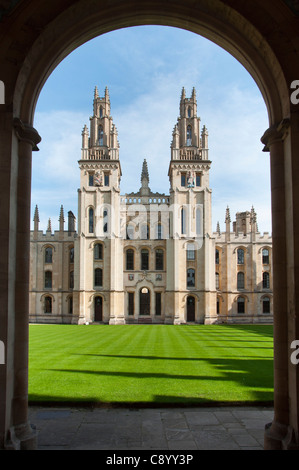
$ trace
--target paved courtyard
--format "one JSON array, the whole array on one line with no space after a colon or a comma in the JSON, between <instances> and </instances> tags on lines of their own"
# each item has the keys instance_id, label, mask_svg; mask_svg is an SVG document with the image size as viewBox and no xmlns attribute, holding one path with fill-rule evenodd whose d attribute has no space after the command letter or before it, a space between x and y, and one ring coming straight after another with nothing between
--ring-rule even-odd
<instances>
[{"instance_id":1,"label":"paved courtyard","mask_svg":"<svg viewBox=\"0 0 299 470\"><path fill-rule=\"evenodd\" d=\"M38 445L38 450L141 450L195 450L263 450L264 429L266 424L273 420L273 409L260 407L225 408L221 407L205 408L161 408L157 409L103 408L52 408L30 407L30 421L36 428L39 434Z\"/></svg>"}]
</instances>

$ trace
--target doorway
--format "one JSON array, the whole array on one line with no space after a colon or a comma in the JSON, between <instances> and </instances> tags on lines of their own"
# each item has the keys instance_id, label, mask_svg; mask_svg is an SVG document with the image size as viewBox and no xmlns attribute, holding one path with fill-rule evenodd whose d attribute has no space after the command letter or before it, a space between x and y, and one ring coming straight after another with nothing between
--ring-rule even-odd
<instances>
[{"instance_id":1,"label":"doorway","mask_svg":"<svg viewBox=\"0 0 299 470\"><path fill-rule=\"evenodd\" d=\"M195 322L195 298L192 296L188 296L187 299L187 322Z\"/></svg>"},{"instance_id":2,"label":"doorway","mask_svg":"<svg viewBox=\"0 0 299 470\"><path fill-rule=\"evenodd\" d=\"M146 315L150 315L150 293L149 289L145 288L144 288L140 290L140 304L139 315L143 315L142 316Z\"/></svg>"},{"instance_id":3,"label":"doorway","mask_svg":"<svg viewBox=\"0 0 299 470\"><path fill-rule=\"evenodd\" d=\"M102 297L98 296L95 298L94 305L94 322L101 322L103 318L103 301Z\"/></svg>"}]
</instances>

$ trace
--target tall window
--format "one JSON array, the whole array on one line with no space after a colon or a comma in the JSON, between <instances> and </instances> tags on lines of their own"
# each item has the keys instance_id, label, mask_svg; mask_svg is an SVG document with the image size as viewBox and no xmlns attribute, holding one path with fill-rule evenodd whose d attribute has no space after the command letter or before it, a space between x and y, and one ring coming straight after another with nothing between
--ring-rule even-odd
<instances>
[{"instance_id":1,"label":"tall window","mask_svg":"<svg viewBox=\"0 0 299 470\"><path fill-rule=\"evenodd\" d=\"M263 265L268 265L269 263L269 250L267 249L263 249L262 254L262 259Z\"/></svg>"},{"instance_id":2,"label":"tall window","mask_svg":"<svg viewBox=\"0 0 299 470\"><path fill-rule=\"evenodd\" d=\"M141 227L141 239L144 240L149 239L149 226L147 224L143 224Z\"/></svg>"},{"instance_id":3,"label":"tall window","mask_svg":"<svg viewBox=\"0 0 299 470\"><path fill-rule=\"evenodd\" d=\"M245 299L243 297L239 297L237 301L238 314L244 314L245 312Z\"/></svg>"},{"instance_id":4,"label":"tall window","mask_svg":"<svg viewBox=\"0 0 299 470\"><path fill-rule=\"evenodd\" d=\"M187 272L187 287L195 287L195 270L193 269L188 269Z\"/></svg>"},{"instance_id":5,"label":"tall window","mask_svg":"<svg viewBox=\"0 0 299 470\"><path fill-rule=\"evenodd\" d=\"M197 173L196 174L196 187L200 187L201 185L201 174Z\"/></svg>"},{"instance_id":6,"label":"tall window","mask_svg":"<svg viewBox=\"0 0 299 470\"><path fill-rule=\"evenodd\" d=\"M181 173L181 186L184 187L186 186L186 173Z\"/></svg>"},{"instance_id":7,"label":"tall window","mask_svg":"<svg viewBox=\"0 0 299 470\"><path fill-rule=\"evenodd\" d=\"M45 274L44 282L45 288L49 289L52 288L52 272L50 271L46 271Z\"/></svg>"},{"instance_id":8,"label":"tall window","mask_svg":"<svg viewBox=\"0 0 299 470\"><path fill-rule=\"evenodd\" d=\"M89 233L93 233L94 231L94 212L93 208L90 208L89 211Z\"/></svg>"},{"instance_id":9,"label":"tall window","mask_svg":"<svg viewBox=\"0 0 299 470\"><path fill-rule=\"evenodd\" d=\"M53 262L52 261L53 251L51 247L47 247L45 250L45 263L49 264Z\"/></svg>"},{"instance_id":10,"label":"tall window","mask_svg":"<svg viewBox=\"0 0 299 470\"><path fill-rule=\"evenodd\" d=\"M107 187L109 186L110 182L110 180L109 173L104 173L104 186Z\"/></svg>"},{"instance_id":11,"label":"tall window","mask_svg":"<svg viewBox=\"0 0 299 470\"><path fill-rule=\"evenodd\" d=\"M73 289L74 287L74 271L71 271L70 274L69 285L70 289Z\"/></svg>"},{"instance_id":12,"label":"tall window","mask_svg":"<svg viewBox=\"0 0 299 470\"><path fill-rule=\"evenodd\" d=\"M100 125L98 129L98 140L99 146L103 146L103 135L104 135L103 131L103 127Z\"/></svg>"},{"instance_id":13,"label":"tall window","mask_svg":"<svg viewBox=\"0 0 299 470\"><path fill-rule=\"evenodd\" d=\"M74 247L71 247L70 250L70 264L73 264L74 262Z\"/></svg>"},{"instance_id":14,"label":"tall window","mask_svg":"<svg viewBox=\"0 0 299 470\"><path fill-rule=\"evenodd\" d=\"M94 173L89 173L89 185L90 187L94 186Z\"/></svg>"},{"instance_id":15,"label":"tall window","mask_svg":"<svg viewBox=\"0 0 299 470\"><path fill-rule=\"evenodd\" d=\"M219 265L220 258L219 257L219 250L216 250L215 253L215 264L218 265Z\"/></svg>"},{"instance_id":16,"label":"tall window","mask_svg":"<svg viewBox=\"0 0 299 470\"><path fill-rule=\"evenodd\" d=\"M192 244L188 244L187 247L187 261L194 261L195 259L195 252L194 245Z\"/></svg>"},{"instance_id":17,"label":"tall window","mask_svg":"<svg viewBox=\"0 0 299 470\"><path fill-rule=\"evenodd\" d=\"M238 265L244 265L244 250L242 249L238 249L237 254L237 259Z\"/></svg>"},{"instance_id":18,"label":"tall window","mask_svg":"<svg viewBox=\"0 0 299 470\"><path fill-rule=\"evenodd\" d=\"M51 312L52 314L52 298L48 296L46 297L45 298L44 309L44 313L50 314Z\"/></svg>"},{"instance_id":19,"label":"tall window","mask_svg":"<svg viewBox=\"0 0 299 470\"><path fill-rule=\"evenodd\" d=\"M129 292L128 295L128 315L134 315L134 293Z\"/></svg>"},{"instance_id":20,"label":"tall window","mask_svg":"<svg viewBox=\"0 0 299 470\"><path fill-rule=\"evenodd\" d=\"M126 270L134 270L134 250L132 249L128 249L126 252Z\"/></svg>"},{"instance_id":21,"label":"tall window","mask_svg":"<svg viewBox=\"0 0 299 470\"><path fill-rule=\"evenodd\" d=\"M94 245L94 259L97 260L102 260L103 258L103 245L100 243L98 243Z\"/></svg>"},{"instance_id":22,"label":"tall window","mask_svg":"<svg viewBox=\"0 0 299 470\"><path fill-rule=\"evenodd\" d=\"M68 302L68 313L71 314L73 313L73 298L74 297L70 296Z\"/></svg>"},{"instance_id":23,"label":"tall window","mask_svg":"<svg viewBox=\"0 0 299 470\"><path fill-rule=\"evenodd\" d=\"M94 283L95 287L102 287L103 281L103 273L101 268L97 268L96 270L95 268L95 274Z\"/></svg>"},{"instance_id":24,"label":"tall window","mask_svg":"<svg viewBox=\"0 0 299 470\"><path fill-rule=\"evenodd\" d=\"M156 302L155 303L155 307L156 309L155 314L158 316L162 315L161 314L161 294L160 292L156 292L155 297Z\"/></svg>"},{"instance_id":25,"label":"tall window","mask_svg":"<svg viewBox=\"0 0 299 470\"><path fill-rule=\"evenodd\" d=\"M160 240L162 239L163 232L162 231L162 225L163 224L159 223L157 225L157 239Z\"/></svg>"},{"instance_id":26,"label":"tall window","mask_svg":"<svg viewBox=\"0 0 299 470\"><path fill-rule=\"evenodd\" d=\"M106 209L104 209L103 214L103 231L104 233L108 233L108 210Z\"/></svg>"},{"instance_id":27,"label":"tall window","mask_svg":"<svg viewBox=\"0 0 299 470\"><path fill-rule=\"evenodd\" d=\"M141 270L148 270L149 268L149 254L148 250L144 249L141 252Z\"/></svg>"},{"instance_id":28,"label":"tall window","mask_svg":"<svg viewBox=\"0 0 299 470\"><path fill-rule=\"evenodd\" d=\"M187 146L191 146L192 144L192 129L190 125L187 128Z\"/></svg>"},{"instance_id":29,"label":"tall window","mask_svg":"<svg viewBox=\"0 0 299 470\"><path fill-rule=\"evenodd\" d=\"M164 254L163 250L159 249L157 249L156 252L156 270L163 270L164 268Z\"/></svg>"},{"instance_id":30,"label":"tall window","mask_svg":"<svg viewBox=\"0 0 299 470\"><path fill-rule=\"evenodd\" d=\"M263 275L263 288L265 289L269 289L270 287L270 276L268 272L264 272Z\"/></svg>"},{"instance_id":31,"label":"tall window","mask_svg":"<svg viewBox=\"0 0 299 470\"><path fill-rule=\"evenodd\" d=\"M219 272L218 274L216 271L215 276L216 289L219 290L220 286L219 276Z\"/></svg>"},{"instance_id":32,"label":"tall window","mask_svg":"<svg viewBox=\"0 0 299 470\"><path fill-rule=\"evenodd\" d=\"M246 288L245 287L245 277L243 272L239 272L237 276L237 288L238 290Z\"/></svg>"},{"instance_id":33,"label":"tall window","mask_svg":"<svg viewBox=\"0 0 299 470\"><path fill-rule=\"evenodd\" d=\"M270 314L270 298L268 297L264 297L263 300L263 314Z\"/></svg>"},{"instance_id":34,"label":"tall window","mask_svg":"<svg viewBox=\"0 0 299 470\"><path fill-rule=\"evenodd\" d=\"M181 210L181 234L184 235L186 234L186 223L187 221L186 210L187 209L183 208Z\"/></svg>"}]
</instances>

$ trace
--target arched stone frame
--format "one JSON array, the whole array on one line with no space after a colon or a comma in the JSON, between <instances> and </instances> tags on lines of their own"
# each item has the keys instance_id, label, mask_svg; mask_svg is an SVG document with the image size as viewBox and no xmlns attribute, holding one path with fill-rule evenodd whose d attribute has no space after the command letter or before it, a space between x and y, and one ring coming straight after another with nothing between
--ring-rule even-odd
<instances>
[{"instance_id":1,"label":"arched stone frame","mask_svg":"<svg viewBox=\"0 0 299 470\"><path fill-rule=\"evenodd\" d=\"M218 293L217 292L216 303L216 314L219 316L223 315L225 313L221 310L223 310L222 305L225 302L222 294ZM218 310L217 305L219 301L219 313Z\"/></svg>"},{"instance_id":2,"label":"arched stone frame","mask_svg":"<svg viewBox=\"0 0 299 470\"><path fill-rule=\"evenodd\" d=\"M260 303L261 307L260 309L261 315L273 315L273 295L270 293L264 293L260 298ZM269 313L264 313L263 308L263 303L265 299L267 299L268 297L270 304L270 309Z\"/></svg>"},{"instance_id":3,"label":"arched stone frame","mask_svg":"<svg viewBox=\"0 0 299 470\"><path fill-rule=\"evenodd\" d=\"M49 292L48 294L48 292L41 295L40 300L41 304L42 302L41 314L47 315L51 315L55 314L53 311L54 304L55 300L55 296L51 293ZM46 313L46 300L47 298L51 298L51 302L52 307L51 309L52 311Z\"/></svg>"},{"instance_id":4,"label":"arched stone frame","mask_svg":"<svg viewBox=\"0 0 299 470\"><path fill-rule=\"evenodd\" d=\"M289 447L292 442L298 444L298 429L297 410L298 384L296 368L289 364L289 343L297 337L296 311L298 307L298 246L294 242L298 237L298 226L293 222L299 219L295 202L298 198L298 187L296 174L293 170L299 145L297 132L299 120L296 104L290 101L290 83L299 76L299 54L294 39L296 8L289 2L277 1L261 3L254 0L250 3L234 2L233 7L225 2L204 0L195 6L191 0L180 2L159 2L152 0L145 4L135 1L108 3L100 9L90 0L70 5L52 3L45 15L42 2L22 5L22 17L17 5L6 18L8 34L0 53L0 62L4 75L7 109L3 116L6 129L11 129L13 117L16 135L12 137L11 131L1 135L1 146L16 164L11 176L19 174L23 178L7 178L7 172L2 172L3 184L2 213L3 248L8 252L8 240L10 239L10 253L15 252L16 259L20 260L28 245L29 221L29 184L25 184L24 174L30 180L31 149L36 149L40 139L36 131L32 128L35 104L40 90L53 69L71 50L98 34L122 27L144 24L161 24L186 28L202 35L222 46L244 65L259 86L267 107L269 118L269 128L262 139L266 150L271 152L273 234L273 256L275 309L274 320L275 394L275 419L272 426L267 428L265 445L272 448ZM27 317L23 310L28 294L28 282L22 287L18 285L16 290L9 284L2 306L5 324L14 321L14 328L3 328L7 331L5 340L10 346L8 353L13 358L15 370L27 370L23 364L27 348L26 329ZM13 319L8 313L8 298L15 295L19 301ZM7 255L2 272L6 275L14 270L12 257ZM16 335L18 331L23 332L23 341L15 352L11 335ZM28 272L29 259L25 257L18 264L18 269ZM23 27L28 19L34 25L29 36ZM26 413L20 403L22 396L19 392L14 401L16 407ZM11 227L15 228L22 241L17 244ZM9 197L14 191L14 184L19 198ZM286 287L288 275L292 277L293 282ZM17 58L13 61L9 58L16 53ZM15 420L11 418L10 424L13 429ZM290 208L285 219L285 207ZM286 189L286 175L288 173L288 188ZM15 50L15 42L22 45ZM17 200L25 203L20 207ZM19 432L18 438L23 442ZM10 180L8 190L6 184Z\"/></svg>"},{"instance_id":5,"label":"arched stone frame","mask_svg":"<svg viewBox=\"0 0 299 470\"><path fill-rule=\"evenodd\" d=\"M153 248L152 247L153 254L152 259L153 257L154 266L152 266L154 269L154 271L162 272L166 270L166 260L167 262L166 255L166 249L164 246L158 245ZM156 267L156 254L158 250L161 250L163 253L163 269L161 270L157 270Z\"/></svg>"},{"instance_id":6,"label":"arched stone frame","mask_svg":"<svg viewBox=\"0 0 299 470\"><path fill-rule=\"evenodd\" d=\"M271 266L272 264L271 260L272 258L272 247L266 244L265 245L260 248L259 247L258 253L261 257L262 262L261 263L262 266L266 266L267 265ZM263 252L264 250L268 250L269 256L269 263L264 264L263 261Z\"/></svg>"},{"instance_id":7,"label":"arched stone frame","mask_svg":"<svg viewBox=\"0 0 299 470\"><path fill-rule=\"evenodd\" d=\"M137 268L137 271L140 263L138 255L138 249L136 246L132 245L128 245L124 247L124 256L123 261L124 271L134 272ZM134 259L133 260L133 269L131 270L127 270L127 254L128 250L133 250Z\"/></svg>"},{"instance_id":8,"label":"arched stone frame","mask_svg":"<svg viewBox=\"0 0 299 470\"><path fill-rule=\"evenodd\" d=\"M86 235L92 235L95 233L96 223L96 216L95 209L93 205L88 205L85 211L86 228L85 233L86 231ZM91 209L93 212L93 229L91 232L90 217L90 213Z\"/></svg>"},{"instance_id":9,"label":"arched stone frame","mask_svg":"<svg viewBox=\"0 0 299 470\"><path fill-rule=\"evenodd\" d=\"M190 291L183 296L182 300L182 304L184 315L184 322L187 323L187 301L188 297L193 297L195 300L195 323L199 322L199 308L200 298L198 294L196 292Z\"/></svg>"},{"instance_id":10,"label":"arched stone frame","mask_svg":"<svg viewBox=\"0 0 299 470\"><path fill-rule=\"evenodd\" d=\"M74 302L73 304L74 298L74 297L72 293L67 295L65 301L67 305L66 309L67 311L66 313L70 315L73 315L73 310Z\"/></svg>"},{"instance_id":11,"label":"arched stone frame","mask_svg":"<svg viewBox=\"0 0 299 470\"><path fill-rule=\"evenodd\" d=\"M44 267L50 265L52 265L54 261L54 254L56 250L55 245L54 245L50 243L46 243L42 245L40 249L41 252L43 257L43 261ZM46 262L46 249L48 248L52 249L52 261L50 262Z\"/></svg>"},{"instance_id":12,"label":"arched stone frame","mask_svg":"<svg viewBox=\"0 0 299 470\"><path fill-rule=\"evenodd\" d=\"M102 310L103 322L108 321L107 314L107 310L106 306L108 297L107 293L106 293L102 291L96 291L89 296L88 301L89 318L92 323L94 322L94 309L95 301L96 297L102 297Z\"/></svg>"},{"instance_id":13,"label":"arched stone frame","mask_svg":"<svg viewBox=\"0 0 299 470\"><path fill-rule=\"evenodd\" d=\"M248 305L250 302L250 301L247 295L243 293L241 293L236 296L234 300L235 308L234 315L238 316L239 315L248 315ZM240 299L244 299L244 313L238 313L238 300Z\"/></svg>"}]
</instances>

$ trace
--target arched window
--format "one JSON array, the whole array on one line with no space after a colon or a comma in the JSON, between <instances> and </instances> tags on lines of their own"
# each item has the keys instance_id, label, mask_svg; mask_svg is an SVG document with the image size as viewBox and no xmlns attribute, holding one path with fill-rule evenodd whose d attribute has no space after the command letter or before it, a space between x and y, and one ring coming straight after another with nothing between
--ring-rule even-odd
<instances>
[{"instance_id":1,"label":"arched window","mask_svg":"<svg viewBox=\"0 0 299 470\"><path fill-rule=\"evenodd\" d=\"M95 287L102 287L103 281L103 273L101 268L96 268L95 271L94 283Z\"/></svg>"},{"instance_id":2,"label":"arched window","mask_svg":"<svg viewBox=\"0 0 299 470\"><path fill-rule=\"evenodd\" d=\"M243 272L239 272L237 276L237 288L238 290L246 288L245 287L245 277Z\"/></svg>"},{"instance_id":3,"label":"arched window","mask_svg":"<svg viewBox=\"0 0 299 470\"><path fill-rule=\"evenodd\" d=\"M103 245L100 243L96 243L94 246L94 259L97 260L102 260L103 258Z\"/></svg>"},{"instance_id":4,"label":"arched window","mask_svg":"<svg viewBox=\"0 0 299 470\"><path fill-rule=\"evenodd\" d=\"M44 306L44 313L49 314L53 313L52 312L52 298L50 296L46 296L48 297L45 297Z\"/></svg>"},{"instance_id":5,"label":"arched window","mask_svg":"<svg viewBox=\"0 0 299 470\"><path fill-rule=\"evenodd\" d=\"M189 105L188 110L188 118L191 118L191 108Z\"/></svg>"},{"instance_id":6,"label":"arched window","mask_svg":"<svg viewBox=\"0 0 299 470\"><path fill-rule=\"evenodd\" d=\"M163 250L159 249L157 249L155 255L156 253L156 270L163 270L164 268L164 254Z\"/></svg>"},{"instance_id":7,"label":"arched window","mask_svg":"<svg viewBox=\"0 0 299 470\"><path fill-rule=\"evenodd\" d=\"M45 250L45 263L50 264L52 263L53 251L51 247L47 247Z\"/></svg>"},{"instance_id":8,"label":"arched window","mask_svg":"<svg viewBox=\"0 0 299 470\"><path fill-rule=\"evenodd\" d=\"M237 304L238 314L244 314L245 312L245 299L243 297L239 297L237 301Z\"/></svg>"},{"instance_id":9,"label":"arched window","mask_svg":"<svg viewBox=\"0 0 299 470\"><path fill-rule=\"evenodd\" d=\"M51 289L52 287L52 272L50 271L46 271L45 273L44 284L46 289Z\"/></svg>"},{"instance_id":10,"label":"arched window","mask_svg":"<svg viewBox=\"0 0 299 470\"><path fill-rule=\"evenodd\" d=\"M263 314L270 314L270 298L268 297L264 297L262 302L263 306Z\"/></svg>"},{"instance_id":11,"label":"arched window","mask_svg":"<svg viewBox=\"0 0 299 470\"><path fill-rule=\"evenodd\" d=\"M189 125L187 128L187 146L191 146L192 144L192 127Z\"/></svg>"},{"instance_id":12,"label":"arched window","mask_svg":"<svg viewBox=\"0 0 299 470\"><path fill-rule=\"evenodd\" d=\"M262 254L262 261L263 265L268 265L269 263L269 250L267 249L263 249Z\"/></svg>"},{"instance_id":13,"label":"arched window","mask_svg":"<svg viewBox=\"0 0 299 470\"><path fill-rule=\"evenodd\" d=\"M94 231L94 212L93 208L90 208L89 211L89 233L93 233Z\"/></svg>"},{"instance_id":14,"label":"arched window","mask_svg":"<svg viewBox=\"0 0 299 470\"><path fill-rule=\"evenodd\" d=\"M244 265L244 250L242 249L238 249L237 254L237 261L238 265Z\"/></svg>"},{"instance_id":15,"label":"arched window","mask_svg":"<svg viewBox=\"0 0 299 470\"><path fill-rule=\"evenodd\" d=\"M132 249L128 249L126 252L126 270L134 270L134 250Z\"/></svg>"},{"instance_id":16,"label":"arched window","mask_svg":"<svg viewBox=\"0 0 299 470\"><path fill-rule=\"evenodd\" d=\"M263 289L269 289L270 287L270 276L268 272L264 272L263 275Z\"/></svg>"},{"instance_id":17,"label":"arched window","mask_svg":"<svg viewBox=\"0 0 299 470\"><path fill-rule=\"evenodd\" d=\"M100 114L99 112L101 119L103 116L103 108L104 107L100 106Z\"/></svg>"},{"instance_id":18,"label":"arched window","mask_svg":"<svg viewBox=\"0 0 299 470\"><path fill-rule=\"evenodd\" d=\"M98 140L99 146L103 146L103 135L104 135L103 131L103 127L100 125L98 129Z\"/></svg>"},{"instance_id":19,"label":"arched window","mask_svg":"<svg viewBox=\"0 0 299 470\"><path fill-rule=\"evenodd\" d=\"M218 265L219 265L220 258L219 257L219 250L216 250L215 253L215 264Z\"/></svg>"},{"instance_id":20,"label":"arched window","mask_svg":"<svg viewBox=\"0 0 299 470\"><path fill-rule=\"evenodd\" d=\"M141 270L148 270L149 268L149 251L147 249L143 249L142 251L141 249Z\"/></svg>"},{"instance_id":21,"label":"arched window","mask_svg":"<svg viewBox=\"0 0 299 470\"><path fill-rule=\"evenodd\" d=\"M187 272L187 287L195 287L195 270L193 269L188 269Z\"/></svg>"}]
</instances>

